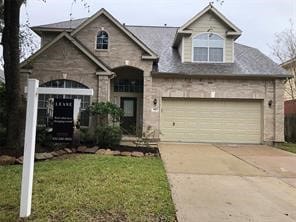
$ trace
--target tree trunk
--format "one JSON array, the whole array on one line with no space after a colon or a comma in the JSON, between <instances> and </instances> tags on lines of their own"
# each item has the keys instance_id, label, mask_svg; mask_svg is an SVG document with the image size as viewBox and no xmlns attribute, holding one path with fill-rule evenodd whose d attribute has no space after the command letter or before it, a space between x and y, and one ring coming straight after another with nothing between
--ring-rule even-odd
<instances>
[{"instance_id":1,"label":"tree trunk","mask_svg":"<svg viewBox=\"0 0 296 222\"><path fill-rule=\"evenodd\" d=\"M19 31L20 8L24 0L4 0L4 25L3 36L2 40L3 48L4 67L7 105L7 143L6 141L7 148L15 150L16 155L21 154L23 150L24 112L23 106L24 102L22 96L20 81L20 68L19 64L20 60Z\"/></svg>"}]
</instances>

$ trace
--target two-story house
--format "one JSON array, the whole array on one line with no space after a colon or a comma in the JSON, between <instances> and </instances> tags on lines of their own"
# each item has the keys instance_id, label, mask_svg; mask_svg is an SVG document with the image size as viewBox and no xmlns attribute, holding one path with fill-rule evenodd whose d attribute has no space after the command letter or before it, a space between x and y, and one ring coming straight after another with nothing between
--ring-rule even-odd
<instances>
[{"instance_id":1,"label":"two-story house","mask_svg":"<svg viewBox=\"0 0 296 222\"><path fill-rule=\"evenodd\" d=\"M163 141L243 143L271 143L284 141L283 97L284 93L284 82L289 75L281 68L258 50L235 42L243 32L210 4L181 27L133 26L122 24L104 9L87 18L34 27L32 29L42 38L42 48L21 64L21 71L24 77L40 79L42 86L69 88L93 88L95 93L93 97L81 96L82 104L81 124L85 126L93 124L87 113L82 111L93 101L110 101L122 107L125 113L121 124L125 134L140 136L149 130L151 137ZM44 95L39 97L39 114L40 118L46 111L46 103L50 95ZM59 97L70 97L65 94Z\"/></svg>"},{"instance_id":2,"label":"two-story house","mask_svg":"<svg viewBox=\"0 0 296 222\"><path fill-rule=\"evenodd\" d=\"M284 99L287 100L292 100L296 99L296 82L295 78L296 74L296 58L293 58L281 64L281 67L287 70L287 72L291 74L293 78L288 79L285 85L285 90Z\"/></svg>"}]
</instances>

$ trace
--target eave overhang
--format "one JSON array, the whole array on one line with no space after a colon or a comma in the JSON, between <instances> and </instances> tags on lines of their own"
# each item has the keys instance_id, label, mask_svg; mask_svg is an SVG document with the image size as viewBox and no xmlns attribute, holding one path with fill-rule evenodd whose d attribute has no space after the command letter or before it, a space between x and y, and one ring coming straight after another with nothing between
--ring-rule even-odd
<instances>
[{"instance_id":1,"label":"eave overhang","mask_svg":"<svg viewBox=\"0 0 296 222\"><path fill-rule=\"evenodd\" d=\"M288 74L287 75L279 74L275 74L271 75L267 74L194 74L178 73L158 72L152 71L151 73L152 77L157 78L204 78L221 78L240 79L282 79L293 78L293 76Z\"/></svg>"}]
</instances>

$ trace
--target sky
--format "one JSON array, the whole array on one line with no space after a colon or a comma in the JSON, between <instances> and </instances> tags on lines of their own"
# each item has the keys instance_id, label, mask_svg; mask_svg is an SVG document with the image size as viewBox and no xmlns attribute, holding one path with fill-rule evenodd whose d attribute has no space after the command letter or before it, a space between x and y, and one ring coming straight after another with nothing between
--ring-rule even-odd
<instances>
[{"instance_id":1,"label":"sky","mask_svg":"<svg viewBox=\"0 0 296 222\"><path fill-rule=\"evenodd\" d=\"M151 25L162 26L166 24L169 26L180 26L208 5L209 0L75 0L40 0L28 0L27 5L22 7L21 12L21 21L23 22L29 19L30 25L33 26L52 23L69 20L71 12L73 19L88 17L92 15L102 7L106 9L116 18L122 23L130 25ZM272 56L272 51L270 47L274 41L274 35L290 27L290 20L294 23L296 28L296 0L224 0L224 4L214 3L215 7L244 32L237 42L257 48L270 57Z\"/></svg>"}]
</instances>

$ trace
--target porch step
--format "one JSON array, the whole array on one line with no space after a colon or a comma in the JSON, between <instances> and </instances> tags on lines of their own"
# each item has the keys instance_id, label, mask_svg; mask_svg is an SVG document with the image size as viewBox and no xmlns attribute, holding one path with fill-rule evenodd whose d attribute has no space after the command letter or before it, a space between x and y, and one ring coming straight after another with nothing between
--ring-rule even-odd
<instances>
[{"instance_id":1,"label":"porch step","mask_svg":"<svg viewBox=\"0 0 296 222\"><path fill-rule=\"evenodd\" d=\"M133 142L138 140L139 138L135 136L123 136L121 140L121 141L126 142Z\"/></svg>"},{"instance_id":2,"label":"porch step","mask_svg":"<svg viewBox=\"0 0 296 222\"><path fill-rule=\"evenodd\" d=\"M134 142L137 147L144 147L148 146L153 147L158 147L158 143L154 141L146 141L142 139L137 139L139 140L135 141Z\"/></svg>"},{"instance_id":3,"label":"porch step","mask_svg":"<svg viewBox=\"0 0 296 222\"><path fill-rule=\"evenodd\" d=\"M149 140L133 136L123 136L120 144L122 145L126 145L140 147L148 147L146 146L154 147L158 147L158 142L152 139L153 140Z\"/></svg>"}]
</instances>

